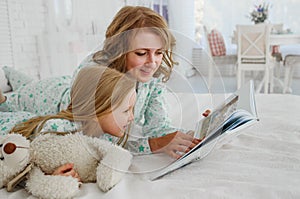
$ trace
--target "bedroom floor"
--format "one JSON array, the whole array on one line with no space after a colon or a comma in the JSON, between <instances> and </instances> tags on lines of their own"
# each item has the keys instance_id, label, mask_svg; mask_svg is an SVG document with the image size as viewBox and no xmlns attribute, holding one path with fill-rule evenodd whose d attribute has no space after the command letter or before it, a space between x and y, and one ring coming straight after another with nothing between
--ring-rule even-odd
<instances>
[{"instance_id":1,"label":"bedroom floor","mask_svg":"<svg viewBox=\"0 0 300 199\"><path fill-rule=\"evenodd\" d=\"M187 90L194 91L192 92L199 93L207 93L208 91L207 86L199 75L194 75L194 76L184 79L187 83L182 83L182 80L178 82L178 78L172 78L168 81L168 85L172 85L172 90L174 90L178 92L187 92ZM236 89L236 78L233 74L232 76L223 76L222 79L218 78L215 78L213 82L216 84L213 88L213 92L218 93L224 93L222 92L230 93L235 91ZM291 90L292 88L292 94L299 95L300 95L300 78L294 78L292 81ZM282 93L282 89L279 85L279 84L275 82L274 91L273 93ZM255 83L256 85L260 82L256 79ZM186 84L188 84L188 89L187 88Z\"/></svg>"}]
</instances>

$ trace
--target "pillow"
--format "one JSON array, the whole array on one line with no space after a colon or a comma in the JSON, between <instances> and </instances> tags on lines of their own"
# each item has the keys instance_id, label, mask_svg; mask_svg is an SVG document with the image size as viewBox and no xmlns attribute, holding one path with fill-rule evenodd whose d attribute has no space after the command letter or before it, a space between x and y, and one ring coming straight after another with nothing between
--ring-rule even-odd
<instances>
[{"instance_id":1,"label":"pillow","mask_svg":"<svg viewBox=\"0 0 300 199\"><path fill-rule=\"evenodd\" d=\"M8 80L5 75L4 71L1 66L0 71L0 87L1 91L5 93L6 92L11 91L12 89L9 84L8 81Z\"/></svg>"},{"instance_id":2,"label":"pillow","mask_svg":"<svg viewBox=\"0 0 300 199\"><path fill-rule=\"evenodd\" d=\"M222 35L218 30L214 29L208 35L208 40L212 55L213 56L222 56L226 55L226 49L224 40Z\"/></svg>"},{"instance_id":3,"label":"pillow","mask_svg":"<svg viewBox=\"0 0 300 199\"><path fill-rule=\"evenodd\" d=\"M11 67L3 66L2 69L4 72L6 78L8 82L11 87L12 90L16 90L20 87L25 85L30 82L34 79L24 73L15 69Z\"/></svg>"}]
</instances>

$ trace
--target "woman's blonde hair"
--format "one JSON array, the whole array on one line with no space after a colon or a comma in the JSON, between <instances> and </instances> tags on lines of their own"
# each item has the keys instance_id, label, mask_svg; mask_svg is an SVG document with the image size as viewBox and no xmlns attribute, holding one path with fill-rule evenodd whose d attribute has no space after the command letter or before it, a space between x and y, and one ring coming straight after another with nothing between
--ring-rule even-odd
<instances>
[{"instance_id":1,"label":"woman's blonde hair","mask_svg":"<svg viewBox=\"0 0 300 199\"><path fill-rule=\"evenodd\" d=\"M130 47L131 39L140 31L150 31L160 36L163 42L164 54L163 53L162 63L158 70L154 76L157 77L161 74L164 74L163 81L167 81L169 78L175 63L172 56L173 54L173 48L175 45L175 38L169 29L167 24L164 18L160 15L154 11L149 8L145 7L137 6L125 6L116 14L113 20L107 29L106 34L106 39L102 50L97 52L93 56L93 60L97 63L107 65L112 68L114 68L123 73L127 72L126 63L126 54L131 51Z\"/></svg>"},{"instance_id":2,"label":"woman's blonde hair","mask_svg":"<svg viewBox=\"0 0 300 199\"><path fill-rule=\"evenodd\" d=\"M82 123L82 129L86 135L94 135L95 127L99 126L97 122L92 119L97 118L107 115L120 105L125 98L135 87L136 82L131 78L125 74L113 69L96 65L98 66L88 66L81 69L77 75L71 89L71 102L65 111L64 110L55 115L43 116L36 117L15 126L10 132L19 133L27 137L31 136L35 132L40 132L47 120L52 119L65 119Z\"/></svg>"}]
</instances>

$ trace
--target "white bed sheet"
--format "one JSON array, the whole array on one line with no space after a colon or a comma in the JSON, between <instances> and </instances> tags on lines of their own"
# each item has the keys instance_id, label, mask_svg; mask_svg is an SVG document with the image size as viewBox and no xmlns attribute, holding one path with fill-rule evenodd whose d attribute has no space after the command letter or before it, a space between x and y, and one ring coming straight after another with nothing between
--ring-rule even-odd
<instances>
[{"instance_id":1,"label":"white bed sheet","mask_svg":"<svg viewBox=\"0 0 300 199\"><path fill-rule=\"evenodd\" d=\"M243 130L243 132L224 144L218 144L210 154L205 158L173 172L156 181L148 181L145 174L134 174L130 173L125 176L120 183L107 193L102 193L94 183L84 184L81 188L80 196L76 197L81 199L92 198L120 198L124 199L171 198L186 198L190 199L197 198L289 198L300 198L300 120L300 96L292 95L271 94L267 95L263 94L256 95L258 114L260 121L255 125ZM183 99L182 108L183 118L188 120L183 124L192 128L196 121L195 119L200 115L202 110L211 106L211 96L207 95L198 95L195 100L199 106L195 112L195 104L191 104L191 99L196 97L185 94L178 98ZM170 158L163 155L149 155L147 156L139 156L135 158L131 169L142 171L148 171L157 166L150 163L160 159L164 159L163 166L166 162L170 162ZM27 194L25 190L20 190L13 193L7 193L4 188L0 192L0 198L18 199L21 198L35 198ZM175 114L177 110L172 110L178 120L178 115ZM195 118L191 116L198 114Z\"/></svg>"}]
</instances>

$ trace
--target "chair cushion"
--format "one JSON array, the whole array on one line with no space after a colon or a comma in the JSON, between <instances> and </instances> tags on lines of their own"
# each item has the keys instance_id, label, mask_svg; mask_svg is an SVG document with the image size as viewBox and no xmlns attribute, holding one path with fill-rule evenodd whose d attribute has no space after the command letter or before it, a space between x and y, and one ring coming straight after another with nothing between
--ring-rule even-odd
<instances>
[{"instance_id":1,"label":"chair cushion","mask_svg":"<svg viewBox=\"0 0 300 199\"><path fill-rule=\"evenodd\" d=\"M253 59L249 58L243 58L242 60L241 58L241 63L246 64L265 64L266 63L266 59L264 58L257 58Z\"/></svg>"},{"instance_id":2,"label":"chair cushion","mask_svg":"<svg viewBox=\"0 0 300 199\"><path fill-rule=\"evenodd\" d=\"M222 35L218 30L214 29L208 35L208 40L212 55L213 56L222 56L226 55L226 49L224 39Z\"/></svg>"}]
</instances>

